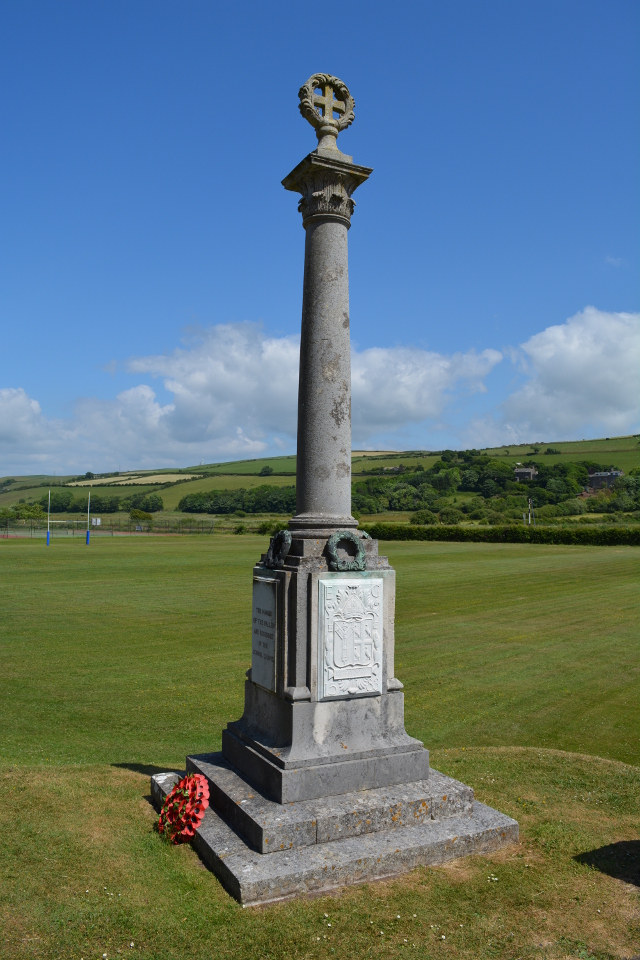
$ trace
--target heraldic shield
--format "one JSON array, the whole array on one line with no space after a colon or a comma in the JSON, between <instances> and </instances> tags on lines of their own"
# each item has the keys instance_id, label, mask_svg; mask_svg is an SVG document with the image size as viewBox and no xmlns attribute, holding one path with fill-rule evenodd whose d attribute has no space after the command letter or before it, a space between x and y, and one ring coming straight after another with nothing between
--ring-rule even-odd
<instances>
[{"instance_id":1,"label":"heraldic shield","mask_svg":"<svg viewBox=\"0 0 640 960\"><path fill-rule=\"evenodd\" d=\"M335 577L320 580L318 639L319 699L368 695L380 693L382 689L382 644L383 580L378 578Z\"/></svg>"}]
</instances>

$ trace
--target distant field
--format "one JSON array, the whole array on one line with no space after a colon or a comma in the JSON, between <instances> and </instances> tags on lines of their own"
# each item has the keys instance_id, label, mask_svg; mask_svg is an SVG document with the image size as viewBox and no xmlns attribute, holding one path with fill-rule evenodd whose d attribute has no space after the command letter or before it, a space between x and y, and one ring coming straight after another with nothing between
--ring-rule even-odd
<instances>
[{"instance_id":1,"label":"distant field","mask_svg":"<svg viewBox=\"0 0 640 960\"><path fill-rule=\"evenodd\" d=\"M401 454L355 457L352 458L352 473L354 476L363 471L370 471L374 469L385 468L390 468L402 464L406 467L414 467L420 464L426 469L433 465L439 458L439 456L426 454L409 456Z\"/></svg>"},{"instance_id":2,"label":"distant field","mask_svg":"<svg viewBox=\"0 0 640 960\"><path fill-rule=\"evenodd\" d=\"M534 459L546 462L562 460L601 459L606 463L610 458L626 472L634 466L640 466L640 435L615 438L578 441L546 441L533 444L541 448L539 455L527 456L533 448L531 444L504 447L488 448L482 451L492 456L503 458L508 448L508 460ZM354 451L352 455L352 470L355 475L361 470L370 470L377 467L388 467L400 465L414 466L420 463L427 469L439 456L417 451L404 452L400 451ZM276 471L295 473L296 457L290 457L260 459L221 464L214 467L188 467L194 472L205 469L210 472L258 473L266 464ZM543 451L550 447L561 450L561 456L545 456Z\"/></svg>"},{"instance_id":3,"label":"distant field","mask_svg":"<svg viewBox=\"0 0 640 960\"><path fill-rule=\"evenodd\" d=\"M352 457L370 457L381 456L394 455L403 451L390 451L380 450L376 451L362 450L353 450L352 453Z\"/></svg>"},{"instance_id":4,"label":"distant field","mask_svg":"<svg viewBox=\"0 0 640 960\"><path fill-rule=\"evenodd\" d=\"M181 480L190 479L198 474L158 473L147 474L130 476L117 478L113 478L109 483L115 487L129 485L160 484L176 482ZM74 481L68 485L72 487L91 487L104 483L99 479L93 479L91 480Z\"/></svg>"},{"instance_id":5,"label":"distant field","mask_svg":"<svg viewBox=\"0 0 640 960\"><path fill-rule=\"evenodd\" d=\"M407 511L390 511L382 513L370 515L366 514L361 515L359 519L360 526L365 526L372 523L389 523L406 524L410 522L412 513Z\"/></svg>"},{"instance_id":6,"label":"distant field","mask_svg":"<svg viewBox=\"0 0 640 960\"><path fill-rule=\"evenodd\" d=\"M640 436L631 436L627 437L569 442L533 443L540 448L539 454L532 454L532 444L510 447L493 448L483 451L492 456L514 462L520 460L531 460L549 465L557 462L568 461L593 460L606 466L614 464L627 473L635 467L640 467ZM547 455L544 451L549 447L560 450L560 454Z\"/></svg>"},{"instance_id":7,"label":"distant field","mask_svg":"<svg viewBox=\"0 0 640 960\"><path fill-rule=\"evenodd\" d=\"M158 488L154 485L138 485L134 487L114 488L113 486L100 485L89 488L93 497L97 495L109 497L118 496L124 497L133 493L157 492ZM9 506L21 498L30 501L39 501L43 497L47 496L48 488L44 486L12 493L8 491L0 494L0 507ZM86 497L89 490L81 488L73 487L74 498ZM164 491L159 491L163 495Z\"/></svg>"},{"instance_id":8,"label":"distant field","mask_svg":"<svg viewBox=\"0 0 640 960\"><path fill-rule=\"evenodd\" d=\"M283 457L258 459L245 461L235 461L216 465L197 468L193 468L195 473L198 469L214 473L258 474L261 469L266 466L270 467L276 472L295 474L296 468L296 457L294 455Z\"/></svg>"},{"instance_id":9,"label":"distant field","mask_svg":"<svg viewBox=\"0 0 640 960\"><path fill-rule=\"evenodd\" d=\"M244 474L246 475L208 477L204 479L190 481L160 491L166 511L177 510L179 501L188 494L213 490L235 490L241 488L251 488L264 485L275 486L289 486L295 484L295 473L290 478L273 476L262 477L254 475Z\"/></svg>"},{"instance_id":10,"label":"distant field","mask_svg":"<svg viewBox=\"0 0 640 960\"><path fill-rule=\"evenodd\" d=\"M132 486L119 487L100 485L91 487L91 494L110 497L115 496L125 497L133 493L147 493L156 492L162 497L165 511L171 512L177 510L179 501L188 493L203 492L214 490L248 488L264 485L284 486L296 483L294 474L290 478L272 476L262 477L247 474L238 476L218 476L177 483L161 490L157 485L139 484ZM48 492L45 486L14 494L9 491L0 494L0 507L14 504L20 496L28 500L38 500ZM79 497L88 491L74 487L74 496Z\"/></svg>"},{"instance_id":11,"label":"distant field","mask_svg":"<svg viewBox=\"0 0 640 960\"><path fill-rule=\"evenodd\" d=\"M47 491L47 487L45 483L31 486L26 482L19 481L0 492L0 507L9 505L16 502L21 498L28 500L39 500ZM56 483L60 483L60 478L56 478Z\"/></svg>"}]
</instances>

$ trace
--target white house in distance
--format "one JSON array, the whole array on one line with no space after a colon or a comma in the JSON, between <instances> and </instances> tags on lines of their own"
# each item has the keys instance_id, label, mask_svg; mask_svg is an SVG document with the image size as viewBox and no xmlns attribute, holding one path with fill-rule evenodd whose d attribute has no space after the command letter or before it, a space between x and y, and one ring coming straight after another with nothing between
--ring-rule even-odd
<instances>
[{"instance_id":1,"label":"white house in distance","mask_svg":"<svg viewBox=\"0 0 640 960\"><path fill-rule=\"evenodd\" d=\"M538 474L537 469L533 466L524 466L520 463L517 463L514 469L516 483L522 480L533 480Z\"/></svg>"}]
</instances>

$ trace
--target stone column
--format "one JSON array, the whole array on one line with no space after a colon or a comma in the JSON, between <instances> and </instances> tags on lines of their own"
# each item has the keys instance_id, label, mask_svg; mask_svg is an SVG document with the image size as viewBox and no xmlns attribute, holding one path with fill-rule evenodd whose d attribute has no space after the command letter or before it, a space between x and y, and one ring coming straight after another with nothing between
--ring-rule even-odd
<instances>
[{"instance_id":1,"label":"stone column","mask_svg":"<svg viewBox=\"0 0 640 960\"><path fill-rule=\"evenodd\" d=\"M252 572L251 667L246 673L244 714L222 732L222 752L187 757L187 770L208 779L210 804L193 844L230 892L243 903L265 901L391 874L475 852L487 852L518 838L518 823L474 802L472 789L429 769L429 750L405 732L403 686L394 673L395 572L378 550L378 542L356 527L350 512L350 363L347 234L354 205L351 194L371 173L336 150L337 133L353 119L353 98L336 77L317 73L300 89L301 112L316 128L319 144L282 183L298 193L306 238L299 395L297 512L288 529L278 531ZM152 792L160 800L176 780L172 773L152 779Z\"/></svg>"},{"instance_id":2,"label":"stone column","mask_svg":"<svg viewBox=\"0 0 640 960\"><path fill-rule=\"evenodd\" d=\"M347 230L343 223L324 218L306 224L305 262L302 319L298 409L296 526L357 526L351 515L351 429L350 416L351 398Z\"/></svg>"},{"instance_id":3,"label":"stone column","mask_svg":"<svg viewBox=\"0 0 640 960\"><path fill-rule=\"evenodd\" d=\"M353 100L342 82L328 75L314 75L300 91L301 110L316 128L319 144L283 181L285 188L301 194L299 206L306 234L298 419L297 514L286 529L277 533L254 570L251 668L246 676L244 715L223 730L222 751L226 760L261 792L281 804L400 784L429 777L428 750L405 732L403 686L394 674L395 572L378 552L378 542L359 531L351 513L351 391L347 236L354 207L353 192L372 173L336 149L336 134L353 119Z\"/></svg>"},{"instance_id":4,"label":"stone column","mask_svg":"<svg viewBox=\"0 0 640 960\"><path fill-rule=\"evenodd\" d=\"M351 197L356 188L368 178L371 169L353 164L352 159L337 149L336 134L353 120L353 101L346 87L335 78L317 74L300 91L302 113L316 128L319 144L283 181L284 188L303 194L299 206L306 232L298 410L297 465L297 509L289 527L299 535L306 531L312 536L358 526L351 514L351 388L347 233L355 204Z\"/></svg>"}]
</instances>

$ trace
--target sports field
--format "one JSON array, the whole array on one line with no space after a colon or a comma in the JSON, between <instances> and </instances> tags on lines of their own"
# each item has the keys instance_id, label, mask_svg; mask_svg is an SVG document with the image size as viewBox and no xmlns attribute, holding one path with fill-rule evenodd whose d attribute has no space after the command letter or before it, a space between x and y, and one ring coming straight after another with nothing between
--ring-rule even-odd
<instances>
[{"instance_id":1,"label":"sports field","mask_svg":"<svg viewBox=\"0 0 640 960\"><path fill-rule=\"evenodd\" d=\"M391 881L258 910L244 910L231 900L189 847L169 848L153 831L154 813L147 800L149 772L183 765L185 753L219 748L221 727L242 712L242 684L249 657L251 568L267 539L215 535L211 537L96 539L88 549L81 540L0 541L0 753L5 819L0 871L0 956L48 958L139 956L152 958L337 957L349 956L621 958L640 952L640 550L635 548L425 543L393 543L384 548L398 572L396 673L405 684L407 730L430 746L434 766L473 785L478 797L520 820L521 844L490 858L474 858Z\"/></svg>"}]
</instances>

